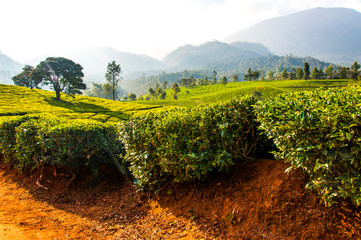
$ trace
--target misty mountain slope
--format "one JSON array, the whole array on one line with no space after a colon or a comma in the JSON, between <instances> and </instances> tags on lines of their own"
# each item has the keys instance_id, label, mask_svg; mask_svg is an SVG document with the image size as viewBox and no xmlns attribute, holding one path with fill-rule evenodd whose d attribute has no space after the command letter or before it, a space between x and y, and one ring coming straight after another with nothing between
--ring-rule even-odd
<instances>
[{"instance_id":1,"label":"misty mountain slope","mask_svg":"<svg viewBox=\"0 0 361 240\"><path fill-rule=\"evenodd\" d=\"M123 72L123 76L131 73L135 71L144 71L162 69L164 68L164 65L159 61L146 55L135 54L126 52L121 52L109 47L94 47L80 50L76 52L70 53L67 57L80 64L83 66L86 77L99 78L101 79L93 79L96 80L101 81L105 79L104 75L105 75L107 66L109 62L114 61L121 66Z\"/></svg>"},{"instance_id":2,"label":"misty mountain slope","mask_svg":"<svg viewBox=\"0 0 361 240\"><path fill-rule=\"evenodd\" d=\"M168 65L179 70L185 69L187 68L191 69L195 69L219 62L234 60L240 61L239 60L248 58L253 57L257 57L261 56L261 54L247 50L242 49L235 44L235 46L226 43L216 41L208 42L199 46L187 45L178 48L170 53L164 58L163 62Z\"/></svg>"},{"instance_id":3,"label":"misty mountain slope","mask_svg":"<svg viewBox=\"0 0 361 240\"><path fill-rule=\"evenodd\" d=\"M311 56L324 60L347 65L361 58L361 46L360 42L361 36L361 13L352 9L342 8L315 8L284 16L263 21L251 27L235 33L226 38L226 42L243 41L255 42L263 44L271 51L278 55L294 54L300 56Z\"/></svg>"},{"instance_id":4,"label":"misty mountain slope","mask_svg":"<svg viewBox=\"0 0 361 240\"><path fill-rule=\"evenodd\" d=\"M9 57L5 55L0 52L0 83L7 84L13 84L11 77L21 72L23 65L15 61Z\"/></svg>"},{"instance_id":5,"label":"misty mountain slope","mask_svg":"<svg viewBox=\"0 0 361 240\"><path fill-rule=\"evenodd\" d=\"M84 68L83 71L85 75L85 80L88 82L105 82L105 77L106 69L109 62L114 61L121 66L123 72L122 77L132 73L136 71L143 72L141 71L160 70L165 68L164 64L157 60L153 58L146 55L129 53L130 52L122 52L109 47L88 47L71 52L65 53L61 56L56 57L65 57L70 59L79 64ZM42 58L38 58L30 61L31 65L35 66L41 61L46 60L46 55Z\"/></svg>"},{"instance_id":6,"label":"misty mountain slope","mask_svg":"<svg viewBox=\"0 0 361 240\"><path fill-rule=\"evenodd\" d=\"M274 55L269 51L269 49L263 45L259 43L243 42L232 42L234 43L229 44L233 46L244 50L253 52L258 54L262 56Z\"/></svg>"}]
</instances>

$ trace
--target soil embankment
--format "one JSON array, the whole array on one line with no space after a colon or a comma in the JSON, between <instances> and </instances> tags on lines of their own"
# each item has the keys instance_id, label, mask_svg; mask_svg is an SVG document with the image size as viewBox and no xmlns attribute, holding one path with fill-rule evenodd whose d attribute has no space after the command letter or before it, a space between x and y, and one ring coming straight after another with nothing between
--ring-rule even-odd
<instances>
[{"instance_id":1,"label":"soil embankment","mask_svg":"<svg viewBox=\"0 0 361 240\"><path fill-rule=\"evenodd\" d=\"M59 174L54 176L51 168L47 171L42 184L50 190L41 189L35 184L36 174L25 176L3 165L0 175L0 239L360 239L361 225L360 208L356 208L346 202L341 202L336 206L328 208L321 205L316 195L305 190L305 177L300 170L287 175L284 172L288 165L284 163L270 160L258 160L243 166L234 166L230 172L211 176L206 183L197 183L168 186L157 195L152 195L136 190L131 182L114 178L105 180L95 186L81 182L75 182L64 192L69 177Z\"/></svg>"}]
</instances>

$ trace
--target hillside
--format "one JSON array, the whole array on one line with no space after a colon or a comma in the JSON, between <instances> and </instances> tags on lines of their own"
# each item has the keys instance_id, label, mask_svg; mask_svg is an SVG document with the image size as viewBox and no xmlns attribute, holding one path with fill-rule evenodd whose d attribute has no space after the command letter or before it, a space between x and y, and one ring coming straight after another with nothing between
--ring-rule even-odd
<instances>
[{"instance_id":1,"label":"hillside","mask_svg":"<svg viewBox=\"0 0 361 240\"><path fill-rule=\"evenodd\" d=\"M193 77L197 79L203 79L204 77L208 77L208 79L212 79L212 73L214 69L217 73L217 77L226 76L229 82L232 78L233 74L238 73L239 77L239 80L243 80L244 75L249 67L254 70L264 71L265 74L270 71L277 73L281 72L285 69L290 72L292 68L303 68L304 62L307 61L312 69L316 67L323 70L331 65L335 66L335 65L309 57L302 58L290 56L284 56L269 55L265 56L260 56L243 59L235 58L224 58L223 62L218 61L217 63L210 64L197 70L186 70L178 72L173 72L167 73L164 71L158 74L149 76L143 75L135 79L125 79L121 81L121 87L125 89L129 92L133 92L137 94L147 94L149 87L154 86L155 83L162 83L166 80L169 88L173 82L178 82L183 78Z\"/></svg>"},{"instance_id":2,"label":"hillside","mask_svg":"<svg viewBox=\"0 0 361 240\"><path fill-rule=\"evenodd\" d=\"M339 64L349 65L356 60L361 61L361 48L359 42L361 35L361 13L351 9L341 8L316 8L307 10L280 17L269 19L261 22L253 26L235 33L226 38L225 42L245 41L261 43L271 51L278 55L292 54L303 57L310 56L323 60Z\"/></svg>"},{"instance_id":3,"label":"hillside","mask_svg":"<svg viewBox=\"0 0 361 240\"><path fill-rule=\"evenodd\" d=\"M232 45L216 41L208 42L199 46L187 45L178 48L167 55L163 60L163 62L177 70L190 69L196 69L220 62L232 60L237 61L248 58L261 56L261 54L246 49L255 49L257 51L264 53L266 50L259 47L260 46L255 46L252 48L252 44L236 44Z\"/></svg>"},{"instance_id":4,"label":"hillside","mask_svg":"<svg viewBox=\"0 0 361 240\"><path fill-rule=\"evenodd\" d=\"M275 96L282 93L309 90L322 87L338 87L347 85L351 82L347 80L334 79L336 80L289 80L267 81L256 81L234 82L230 82L224 85L222 84L218 84L199 86L200 85L185 87L180 87L181 91L177 95L178 99L174 101L171 88L166 90L167 94L165 100L155 99L148 95L151 100L135 101L138 103L152 105L154 105L186 107L211 104L227 101L238 98L245 95L258 93L261 98L267 98Z\"/></svg>"},{"instance_id":5,"label":"hillside","mask_svg":"<svg viewBox=\"0 0 361 240\"><path fill-rule=\"evenodd\" d=\"M87 239L313 239L359 239L361 235L361 221L360 208L352 200L341 195L333 205L326 207L324 197L305 187L311 176L306 175L307 167L285 171L290 168L289 159L258 159L269 155L261 145L268 144L255 121L256 115L252 109L265 108L264 115L273 117L272 111L281 117L279 127L284 131L268 131L290 139L300 136L325 142L322 137L328 132L338 139L330 143L356 148L343 143L358 144L358 112L361 92L358 87L302 92L293 99L291 94L272 99L267 97L282 92L290 92L325 87L346 85L349 80L312 80L304 81L290 80L265 82L259 81L181 88L180 100L164 101L162 105L181 103L185 106L213 103L248 93L259 91L257 95L267 100L260 103L249 97L248 105L238 102L204 108L170 111L163 115L152 114L124 122L120 125L97 124L112 127L115 134L112 141L103 141L109 139L102 128L81 131L84 121L71 121L75 119L91 119L103 122L119 122L131 115L167 108L136 103L123 103L100 99L78 96L74 99L62 95L63 101L54 101L54 92L6 85L0 85L2 131L0 161L0 239L53 239L58 238ZM20 124L6 120L8 115L25 115L60 116L71 120L65 122L45 121L38 119L26 120ZM109 165L109 159L115 159L111 153L125 160L132 175L121 175L114 165ZM325 146L310 147L301 151L292 146L293 141L282 141L291 145L293 152L316 152L315 156L309 155L311 160L316 156L324 159L327 155L318 154ZM337 165L350 159L350 155L340 151L340 157L330 161ZM304 128L298 128L298 122L310 128L316 135L298 135ZM317 135L314 131L318 119L325 120L321 134ZM225 158L233 162L223 170L211 165L225 162ZM335 117L326 112L336 107L350 112L337 112ZM256 153L255 157L245 158L238 155L245 151ZM360 167L347 161L352 171L358 174ZM293 107L294 114L281 112L287 105ZM115 153L117 146L124 146L127 154ZM67 167L75 163L80 168L76 173ZM335 132L329 129L335 123L341 123ZM172 176L193 176L184 181ZM225 153L212 161L212 157L225 149ZM155 189L139 183L157 184ZM355 193L353 185L344 192ZM359 179L357 175L353 178L343 178L338 181ZM310 106L317 106L313 112L306 110ZM337 135L338 131L346 132L345 137ZM139 152L134 151L135 144L141 148ZM278 103L270 106L266 101ZM297 129L285 128L287 124ZM303 108L302 102L310 105ZM355 135L351 142L351 131ZM100 158L98 168L94 168ZM197 173L205 176L198 178ZM208 154L215 148L214 154ZM295 115L300 121L294 120Z\"/></svg>"},{"instance_id":6,"label":"hillside","mask_svg":"<svg viewBox=\"0 0 361 240\"><path fill-rule=\"evenodd\" d=\"M23 65L17 62L9 57L5 55L0 52L0 84L12 84L12 82L11 77L20 72L23 66Z\"/></svg>"},{"instance_id":7,"label":"hillside","mask_svg":"<svg viewBox=\"0 0 361 240\"><path fill-rule=\"evenodd\" d=\"M133 103L127 103L92 97L80 96L73 98L62 93L62 101L55 101L55 93L51 91L41 90L9 85L4 85L0 84L0 116L34 115L55 116L72 119L89 119L101 122L118 122L128 118L129 116L144 113L152 109L153 111L163 108L160 106L149 105Z\"/></svg>"},{"instance_id":8,"label":"hillside","mask_svg":"<svg viewBox=\"0 0 361 240\"><path fill-rule=\"evenodd\" d=\"M154 70L161 70L165 68L164 64L157 60L146 55L129 53L130 52L122 52L112 48L108 47L90 47L88 48L80 49L77 51L65 53L63 57L69 58L75 62L80 64L84 69L85 79L86 82L105 82L105 74L108 62L115 61L121 66L123 74L121 75L124 77L135 72L140 72ZM45 58L39 59L39 58L29 62L28 64L35 66L41 61L46 59ZM141 74L137 74L138 76Z\"/></svg>"}]
</instances>

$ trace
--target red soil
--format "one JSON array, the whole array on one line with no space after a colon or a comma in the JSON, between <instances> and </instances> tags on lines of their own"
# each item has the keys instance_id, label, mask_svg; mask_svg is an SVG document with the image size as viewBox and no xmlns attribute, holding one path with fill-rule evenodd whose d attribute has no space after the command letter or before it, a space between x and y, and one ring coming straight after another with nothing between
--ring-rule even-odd
<instances>
[{"instance_id":1,"label":"red soil","mask_svg":"<svg viewBox=\"0 0 361 240\"><path fill-rule=\"evenodd\" d=\"M0 239L361 239L361 210L344 201L335 206L327 208L321 204L317 196L304 188L306 180L301 171L296 171L288 175L283 172L289 166L285 163L269 160L258 160L243 166L235 166L230 172L211 176L207 182L177 185L164 188L157 196L135 190L131 181L114 177L102 180L100 184L92 186L84 181L77 181L71 184L70 188L64 192L69 176L59 175L54 177L50 167L42 182L49 190L39 188L35 183L37 174L22 175L2 164L0 172Z\"/></svg>"}]
</instances>

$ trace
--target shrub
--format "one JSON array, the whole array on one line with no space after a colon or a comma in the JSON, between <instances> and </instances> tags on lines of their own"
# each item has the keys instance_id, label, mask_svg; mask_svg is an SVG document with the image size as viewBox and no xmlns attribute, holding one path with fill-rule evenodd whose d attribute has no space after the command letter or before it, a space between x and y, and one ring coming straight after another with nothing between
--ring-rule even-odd
<instances>
[{"instance_id":1,"label":"shrub","mask_svg":"<svg viewBox=\"0 0 361 240\"><path fill-rule=\"evenodd\" d=\"M10 159L12 164L21 170L38 168L47 164L52 164L58 167L64 168L74 173L87 167L96 174L99 166L105 164L120 167L119 160L119 155L124 155L122 145L119 139L118 126L109 124L102 124L94 121L76 120L66 120L58 118L44 117L22 117L2 122L1 126L1 140L0 150L4 153L6 159ZM7 143L10 143L7 147Z\"/></svg>"},{"instance_id":2,"label":"shrub","mask_svg":"<svg viewBox=\"0 0 361 240\"><path fill-rule=\"evenodd\" d=\"M256 151L258 135L252 104L256 101L251 97L240 101L234 101L209 107L202 107L191 109L177 109L169 112L153 113L130 120L121 124L123 140L126 151L125 160L130 163L130 169L140 187L158 187L166 181L175 182L181 182L205 178L208 172L215 170L223 171L233 165L235 159L245 160L251 158Z\"/></svg>"},{"instance_id":3,"label":"shrub","mask_svg":"<svg viewBox=\"0 0 361 240\"><path fill-rule=\"evenodd\" d=\"M2 117L0 120L0 150L3 155L6 162L12 165L16 165L18 162L16 157L15 156L16 150L15 152L16 140L16 128L22 124L22 123L27 121L32 118L26 116L22 116L24 117Z\"/></svg>"},{"instance_id":4,"label":"shrub","mask_svg":"<svg viewBox=\"0 0 361 240\"><path fill-rule=\"evenodd\" d=\"M272 139L279 150L275 154L276 158L290 162L293 168L303 168L311 178L307 186L318 190L326 204L331 204L338 198L349 198L357 205L361 205L361 90L358 85L346 88L325 90L321 89L311 92L302 92L285 94L278 97L257 103L255 108L261 128L265 131L268 137Z\"/></svg>"}]
</instances>

